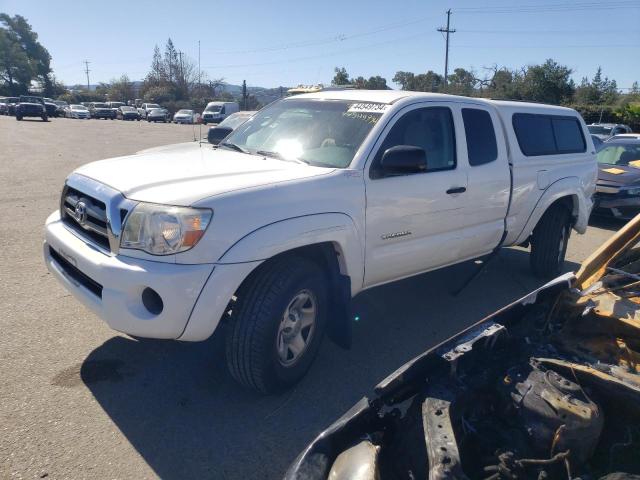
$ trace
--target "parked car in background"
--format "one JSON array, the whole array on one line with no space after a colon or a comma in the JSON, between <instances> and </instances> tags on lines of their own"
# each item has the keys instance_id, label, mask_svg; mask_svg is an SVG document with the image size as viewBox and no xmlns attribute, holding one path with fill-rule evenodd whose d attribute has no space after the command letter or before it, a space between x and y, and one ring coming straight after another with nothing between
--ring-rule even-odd
<instances>
[{"instance_id":1,"label":"parked car in background","mask_svg":"<svg viewBox=\"0 0 640 480\"><path fill-rule=\"evenodd\" d=\"M161 108L161 106L157 104L153 103L143 103L140 108L139 110L142 119L146 119L149 112L154 109Z\"/></svg>"},{"instance_id":2,"label":"parked car in background","mask_svg":"<svg viewBox=\"0 0 640 480\"><path fill-rule=\"evenodd\" d=\"M8 115L8 106L4 98L0 98L0 115Z\"/></svg>"},{"instance_id":3,"label":"parked car in background","mask_svg":"<svg viewBox=\"0 0 640 480\"><path fill-rule=\"evenodd\" d=\"M123 105L117 109L117 118L121 120L140 120L140 116L138 111L135 107Z\"/></svg>"},{"instance_id":4,"label":"parked car in background","mask_svg":"<svg viewBox=\"0 0 640 480\"><path fill-rule=\"evenodd\" d=\"M173 118L173 122L176 123L192 124L195 123L195 111L188 109L182 109L174 114Z\"/></svg>"},{"instance_id":5,"label":"parked car in background","mask_svg":"<svg viewBox=\"0 0 640 480\"><path fill-rule=\"evenodd\" d=\"M238 127L244 123L256 113L256 111L242 111L230 115L226 119L216 126L210 127L208 133L208 142L214 145L217 145L226 137Z\"/></svg>"},{"instance_id":6,"label":"parked car in background","mask_svg":"<svg viewBox=\"0 0 640 480\"><path fill-rule=\"evenodd\" d=\"M87 107L83 105L79 104L71 104L66 110L66 117L74 119L90 119L90 113Z\"/></svg>"},{"instance_id":7,"label":"parked car in background","mask_svg":"<svg viewBox=\"0 0 640 480\"><path fill-rule=\"evenodd\" d=\"M58 117L58 107L54 102L53 100L49 99L50 100L45 99L44 102L45 107L48 117L52 118Z\"/></svg>"},{"instance_id":8,"label":"parked car in background","mask_svg":"<svg viewBox=\"0 0 640 480\"><path fill-rule=\"evenodd\" d=\"M608 139L608 141L622 139L632 138L636 138L640 139L640 133L626 133L624 134L618 134Z\"/></svg>"},{"instance_id":9,"label":"parked car in background","mask_svg":"<svg viewBox=\"0 0 640 480\"><path fill-rule=\"evenodd\" d=\"M317 355L325 331L336 342L347 346L351 340L350 300L365 289L499 252L502 247L531 244L530 265L535 275L553 278L562 268L571 231L586 232L597 172L595 151L583 120L575 110L555 106L393 90L350 90L297 95L274 102L236 129L216 148L203 148L195 142L153 149L149 152L82 165L66 179L57 211L46 220L43 254L50 272L75 296L113 328L135 336L200 341L207 339L226 318L226 353L229 372L241 385L263 392L274 392L291 386L304 376Z\"/></svg>"},{"instance_id":10,"label":"parked car in background","mask_svg":"<svg viewBox=\"0 0 640 480\"><path fill-rule=\"evenodd\" d=\"M48 121L48 116L43 99L41 97L31 96L25 96L19 96L19 101L15 108L15 116L17 120L21 120L26 117L40 117L44 122Z\"/></svg>"},{"instance_id":11,"label":"parked car in background","mask_svg":"<svg viewBox=\"0 0 640 480\"><path fill-rule=\"evenodd\" d=\"M65 117L66 109L68 108L68 104L66 101L54 100L56 101L52 102L56 104L56 116L61 117Z\"/></svg>"},{"instance_id":12,"label":"parked car in background","mask_svg":"<svg viewBox=\"0 0 640 480\"><path fill-rule=\"evenodd\" d=\"M209 123L220 123L228 116L239 111L239 104L236 102L225 102L216 101L212 102L209 102L202 114L202 121L205 125Z\"/></svg>"},{"instance_id":13,"label":"parked car in background","mask_svg":"<svg viewBox=\"0 0 640 480\"><path fill-rule=\"evenodd\" d=\"M19 101L19 97L7 97L5 98L5 102L7 105L7 115L11 116L15 116L15 108Z\"/></svg>"},{"instance_id":14,"label":"parked car in background","mask_svg":"<svg viewBox=\"0 0 640 480\"><path fill-rule=\"evenodd\" d=\"M89 110L91 118L98 119L108 119L113 120L116 116L116 112L109 107L106 103L98 102L94 102L89 105Z\"/></svg>"},{"instance_id":15,"label":"parked car in background","mask_svg":"<svg viewBox=\"0 0 640 480\"><path fill-rule=\"evenodd\" d=\"M594 214L612 216L619 219L628 220L640 213L640 138L633 138L613 138L604 143L597 155L599 171L596 189Z\"/></svg>"},{"instance_id":16,"label":"parked car in background","mask_svg":"<svg viewBox=\"0 0 640 480\"><path fill-rule=\"evenodd\" d=\"M114 118L117 118L118 108L123 107L121 106L126 106L127 104L123 102L113 101L108 101L110 102L105 102L106 105L113 110L114 114Z\"/></svg>"},{"instance_id":17,"label":"parked car in background","mask_svg":"<svg viewBox=\"0 0 640 480\"><path fill-rule=\"evenodd\" d=\"M591 137L597 152L600 149L604 142L599 136L593 134L590 135Z\"/></svg>"},{"instance_id":18,"label":"parked car in background","mask_svg":"<svg viewBox=\"0 0 640 480\"><path fill-rule=\"evenodd\" d=\"M600 139L605 140L615 135L626 133L631 133L632 129L628 126L623 124L605 123L594 123L587 126L589 130L590 134L598 136Z\"/></svg>"},{"instance_id":19,"label":"parked car in background","mask_svg":"<svg viewBox=\"0 0 640 480\"><path fill-rule=\"evenodd\" d=\"M639 441L636 433L640 415L640 369L638 359L640 300L638 281L640 273L640 217L636 218L589 256L577 273L566 273L402 365L373 388L373 395L365 396L307 445L303 445L284 476L284 480L381 480L400 479L443 480L544 480L638 480L640 469ZM458 323L469 324L472 319L461 319Z\"/></svg>"},{"instance_id":20,"label":"parked car in background","mask_svg":"<svg viewBox=\"0 0 640 480\"><path fill-rule=\"evenodd\" d=\"M156 108L150 110L147 114L146 118L148 122L164 122L162 123L170 122L170 115L169 111L163 108Z\"/></svg>"}]
</instances>

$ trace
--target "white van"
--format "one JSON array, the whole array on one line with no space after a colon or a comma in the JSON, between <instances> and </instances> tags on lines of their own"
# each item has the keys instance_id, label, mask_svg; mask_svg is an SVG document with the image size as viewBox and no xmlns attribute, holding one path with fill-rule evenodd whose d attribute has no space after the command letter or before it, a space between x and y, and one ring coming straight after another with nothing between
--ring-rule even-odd
<instances>
[{"instance_id":1,"label":"white van","mask_svg":"<svg viewBox=\"0 0 640 480\"><path fill-rule=\"evenodd\" d=\"M219 123L230 115L239 111L239 104L236 102L229 102L215 101L208 103L202 115L202 120L205 125L208 123Z\"/></svg>"}]
</instances>

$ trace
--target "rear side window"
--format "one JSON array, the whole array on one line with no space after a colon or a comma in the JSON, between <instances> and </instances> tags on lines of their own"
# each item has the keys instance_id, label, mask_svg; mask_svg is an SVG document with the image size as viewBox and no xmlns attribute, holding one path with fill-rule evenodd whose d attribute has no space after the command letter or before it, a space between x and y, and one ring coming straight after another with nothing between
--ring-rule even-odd
<instances>
[{"instance_id":1,"label":"rear side window","mask_svg":"<svg viewBox=\"0 0 640 480\"><path fill-rule=\"evenodd\" d=\"M492 162L497 159L497 143L494 129L490 114L484 110L467 108L463 108L462 111L469 161L471 166L477 166Z\"/></svg>"},{"instance_id":2,"label":"rear side window","mask_svg":"<svg viewBox=\"0 0 640 480\"><path fill-rule=\"evenodd\" d=\"M549 115L517 113L513 115L513 127L522 153L526 156L532 156L551 155L584 152L586 148L586 143L584 139L581 126L575 117L569 117Z\"/></svg>"},{"instance_id":3,"label":"rear side window","mask_svg":"<svg viewBox=\"0 0 640 480\"><path fill-rule=\"evenodd\" d=\"M572 118L552 117L552 123L557 145L557 148L560 153L571 153L584 152L586 148L585 142L582 134L582 130L580 125L576 119Z\"/></svg>"}]
</instances>

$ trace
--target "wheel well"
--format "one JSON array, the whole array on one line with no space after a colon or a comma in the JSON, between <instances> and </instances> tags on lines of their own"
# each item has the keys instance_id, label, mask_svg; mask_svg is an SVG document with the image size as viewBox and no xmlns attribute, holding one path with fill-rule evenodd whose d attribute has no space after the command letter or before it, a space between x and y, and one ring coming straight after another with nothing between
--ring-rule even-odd
<instances>
[{"instance_id":1,"label":"wheel well","mask_svg":"<svg viewBox=\"0 0 640 480\"><path fill-rule=\"evenodd\" d=\"M344 348L349 348L351 344L350 302L351 298L351 280L349 276L343 273L343 256L340 248L332 242L325 242L296 248L282 252L266 260L253 271L243 282L237 290L240 291L249 279L260 273L265 266L276 260L288 256L302 257L312 261L321 267L327 277L331 302L329 306L329 320L327 334L335 343Z\"/></svg>"},{"instance_id":2,"label":"wheel well","mask_svg":"<svg viewBox=\"0 0 640 480\"><path fill-rule=\"evenodd\" d=\"M547 211L555 205L562 205L570 212L572 220L572 226L577 219L578 215L578 208L579 208L577 196L573 195L568 195L555 200L547 209Z\"/></svg>"}]
</instances>

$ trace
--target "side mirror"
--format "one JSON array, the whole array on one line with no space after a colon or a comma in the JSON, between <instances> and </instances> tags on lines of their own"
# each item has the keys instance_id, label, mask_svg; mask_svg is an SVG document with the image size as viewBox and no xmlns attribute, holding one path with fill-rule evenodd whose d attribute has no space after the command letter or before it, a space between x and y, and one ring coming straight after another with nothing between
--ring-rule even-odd
<instances>
[{"instance_id":1,"label":"side mirror","mask_svg":"<svg viewBox=\"0 0 640 480\"><path fill-rule=\"evenodd\" d=\"M398 175L426 172L427 168L427 162L426 153L423 148L407 145L399 145L390 148L385 151L381 160L381 166L383 174Z\"/></svg>"},{"instance_id":2,"label":"side mirror","mask_svg":"<svg viewBox=\"0 0 640 480\"><path fill-rule=\"evenodd\" d=\"M221 127L211 127L208 132L208 142L214 145L217 145L233 131L233 129L229 127Z\"/></svg>"}]
</instances>

